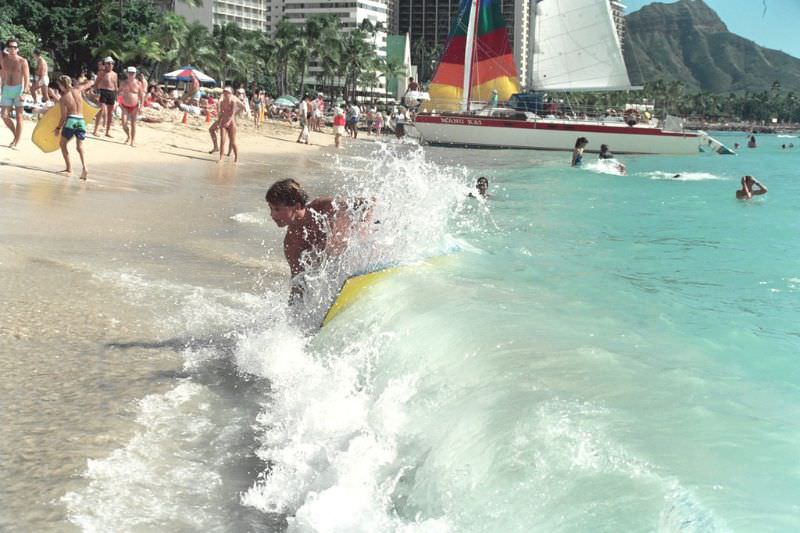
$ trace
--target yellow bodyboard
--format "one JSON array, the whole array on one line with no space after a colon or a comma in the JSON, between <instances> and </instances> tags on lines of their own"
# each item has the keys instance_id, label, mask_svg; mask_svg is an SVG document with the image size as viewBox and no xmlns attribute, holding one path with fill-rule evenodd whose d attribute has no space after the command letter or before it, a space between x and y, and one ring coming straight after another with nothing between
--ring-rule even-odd
<instances>
[{"instance_id":1,"label":"yellow bodyboard","mask_svg":"<svg viewBox=\"0 0 800 533\"><path fill-rule=\"evenodd\" d=\"M53 152L59 149L60 141L60 135L54 133L54 129L59 125L61 118L61 110L60 105L57 105L47 110L39 119L32 133L32 142L45 153ZM99 108L84 98L83 103L83 116L87 126L94 120Z\"/></svg>"},{"instance_id":2,"label":"yellow bodyboard","mask_svg":"<svg viewBox=\"0 0 800 533\"><path fill-rule=\"evenodd\" d=\"M326 325L337 315L352 304L368 289L373 285L396 273L401 270L406 270L423 266L441 265L450 260L455 255L449 254L429 258L420 262L389 267L363 274L351 276L345 280L340 289L335 300L329 308L322 322L322 326Z\"/></svg>"},{"instance_id":3,"label":"yellow bodyboard","mask_svg":"<svg viewBox=\"0 0 800 533\"><path fill-rule=\"evenodd\" d=\"M338 314L353 303L366 289L395 272L402 267L393 267L361 275L353 276L345 280L336 298L323 319L322 326L324 326Z\"/></svg>"}]
</instances>

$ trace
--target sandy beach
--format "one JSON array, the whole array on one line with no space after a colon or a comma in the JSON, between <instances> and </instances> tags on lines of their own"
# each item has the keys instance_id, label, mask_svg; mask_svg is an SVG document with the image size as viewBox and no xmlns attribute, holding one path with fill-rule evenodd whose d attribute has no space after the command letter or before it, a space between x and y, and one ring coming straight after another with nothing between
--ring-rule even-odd
<instances>
[{"instance_id":1,"label":"sandy beach","mask_svg":"<svg viewBox=\"0 0 800 533\"><path fill-rule=\"evenodd\" d=\"M70 530L61 497L85 483L81 478L89 458L102 458L131 439L138 399L162 390L184 371L180 352L190 343L213 342L214 331L193 330L192 297L212 303L240 290L252 293L255 284L282 279L289 273L276 246L281 236L269 219L262 195L271 182L290 175L314 186L309 176L321 169L319 157L335 150L331 134L312 134L312 147L295 143L298 129L270 122L259 132L247 123L240 131L240 163L216 163L203 119L191 118L186 126L176 114L174 122L141 125L136 149L122 144L124 134L116 121L111 139L88 137L85 145L90 172L89 181L78 180L80 168L73 142L70 146L75 172L71 178L57 173L64 167L60 152L44 154L29 141L35 123L25 120L22 142L16 152L6 148L12 136L4 126L0 133L0 284L4 304L0 313L0 396L0 502L0 529L25 531Z\"/></svg>"}]
</instances>

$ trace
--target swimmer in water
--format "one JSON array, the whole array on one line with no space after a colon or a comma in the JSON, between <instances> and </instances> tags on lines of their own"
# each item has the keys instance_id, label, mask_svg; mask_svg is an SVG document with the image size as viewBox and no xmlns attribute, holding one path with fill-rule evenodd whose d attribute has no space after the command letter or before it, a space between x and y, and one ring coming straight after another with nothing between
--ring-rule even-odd
<instances>
[{"instance_id":1,"label":"swimmer in water","mask_svg":"<svg viewBox=\"0 0 800 533\"><path fill-rule=\"evenodd\" d=\"M579 137L576 141L572 156L571 166L576 167L581 166L584 151L589 142L587 138L583 137Z\"/></svg>"},{"instance_id":2,"label":"swimmer in water","mask_svg":"<svg viewBox=\"0 0 800 533\"><path fill-rule=\"evenodd\" d=\"M755 195L763 195L768 192L767 188L760 183L757 179L749 175L747 175L741 178L741 182L742 188L736 191L736 198L749 200ZM753 190L754 186L759 188L757 190Z\"/></svg>"},{"instance_id":3,"label":"swimmer in water","mask_svg":"<svg viewBox=\"0 0 800 533\"><path fill-rule=\"evenodd\" d=\"M476 184L476 188L480 197L485 198L489 197L488 188L488 180L484 175L478 178ZM476 197L473 193L469 193L469 197L475 198Z\"/></svg>"}]
</instances>

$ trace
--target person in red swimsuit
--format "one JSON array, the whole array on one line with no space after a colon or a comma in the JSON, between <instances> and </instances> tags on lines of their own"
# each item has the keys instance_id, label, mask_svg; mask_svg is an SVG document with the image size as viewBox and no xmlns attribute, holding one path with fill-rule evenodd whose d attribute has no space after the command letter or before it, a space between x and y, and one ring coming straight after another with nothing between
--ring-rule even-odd
<instances>
[{"instance_id":1,"label":"person in red swimsuit","mask_svg":"<svg viewBox=\"0 0 800 533\"><path fill-rule=\"evenodd\" d=\"M136 79L136 67L130 66L126 69L127 76L126 80L121 84L120 91L120 104L122 108L122 126L127 136L125 143L129 142L132 147L135 146L135 139L137 118L144 100L144 85L140 81Z\"/></svg>"}]
</instances>

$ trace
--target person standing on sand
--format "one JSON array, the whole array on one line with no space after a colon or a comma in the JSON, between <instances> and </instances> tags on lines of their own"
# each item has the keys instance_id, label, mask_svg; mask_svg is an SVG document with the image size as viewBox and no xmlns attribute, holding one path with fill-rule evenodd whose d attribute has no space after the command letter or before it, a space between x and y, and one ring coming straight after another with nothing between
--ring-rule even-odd
<instances>
[{"instance_id":1,"label":"person standing on sand","mask_svg":"<svg viewBox=\"0 0 800 533\"><path fill-rule=\"evenodd\" d=\"M117 74L113 71L114 61L110 56L103 59L103 67L97 74L95 85L101 105L100 115L102 113L106 131L105 136L111 138L110 130L113 120L113 113L116 103L117 93L119 87ZM97 136L99 126L101 121L99 118L95 123L93 135Z\"/></svg>"},{"instance_id":2,"label":"person standing on sand","mask_svg":"<svg viewBox=\"0 0 800 533\"><path fill-rule=\"evenodd\" d=\"M60 147L66 166L62 172L70 177L72 169L67 146L72 137L76 137L76 145L82 166L81 180L86 180L88 176L88 168L86 164L83 144L86 134L86 125L83 115L83 98L82 91L92 86L94 82L89 80L74 88L71 77L61 75L57 80L59 88L62 94L59 100L61 119L59 124L54 130L55 135L60 135Z\"/></svg>"},{"instance_id":3,"label":"person standing on sand","mask_svg":"<svg viewBox=\"0 0 800 533\"><path fill-rule=\"evenodd\" d=\"M324 111L325 104L323 96L323 93L318 93L315 101L313 101L312 105L314 117L313 122L313 131L320 132L323 125Z\"/></svg>"},{"instance_id":4,"label":"person standing on sand","mask_svg":"<svg viewBox=\"0 0 800 533\"><path fill-rule=\"evenodd\" d=\"M299 109L298 114L301 131L296 142L301 143L309 144L310 130L311 128L310 123L313 119L313 114L311 98L308 94L305 94L299 105Z\"/></svg>"},{"instance_id":5,"label":"person standing on sand","mask_svg":"<svg viewBox=\"0 0 800 533\"><path fill-rule=\"evenodd\" d=\"M200 99L201 95L200 90L200 80L192 69L190 72L191 79L189 88L187 92L188 94L188 102L192 105L199 106Z\"/></svg>"},{"instance_id":6,"label":"person standing on sand","mask_svg":"<svg viewBox=\"0 0 800 533\"><path fill-rule=\"evenodd\" d=\"M120 90L122 113L122 127L126 134L125 144L129 142L131 147L135 147L136 124L138 115L144 100L144 88L141 82L136 79L136 67L130 66L127 69L127 77L123 83Z\"/></svg>"},{"instance_id":7,"label":"person standing on sand","mask_svg":"<svg viewBox=\"0 0 800 533\"><path fill-rule=\"evenodd\" d=\"M7 54L0 55L0 73L2 77L2 91L0 95L0 112L3 121L12 132L14 137L8 148L16 149L22 134L23 106L22 94L29 90L30 82L30 75L28 63L26 59L18 55L18 42L14 39L9 39L6 44ZM10 119L12 107L16 113L16 123Z\"/></svg>"},{"instance_id":8,"label":"person standing on sand","mask_svg":"<svg viewBox=\"0 0 800 533\"><path fill-rule=\"evenodd\" d=\"M41 56L41 51L37 48L32 52L36 63L36 82L32 89L32 95L35 101L36 99L36 94L38 91L41 95L41 101L45 103L49 102L48 87L50 82L48 72L49 67L46 61Z\"/></svg>"},{"instance_id":9,"label":"person standing on sand","mask_svg":"<svg viewBox=\"0 0 800 533\"><path fill-rule=\"evenodd\" d=\"M341 139L345 132L346 122L344 111L340 108L336 107L334 111L333 126L333 130L335 138L335 146L340 149L341 146Z\"/></svg>"},{"instance_id":10,"label":"person standing on sand","mask_svg":"<svg viewBox=\"0 0 800 533\"><path fill-rule=\"evenodd\" d=\"M219 148L220 154L219 161L222 161L224 154L226 133L229 138L229 154L232 149L234 156L234 163L238 162L238 147L236 143L236 139L237 127L235 117L244 107L240 100L234 96L231 87L225 87L223 90L223 95L219 105L219 119L220 143Z\"/></svg>"},{"instance_id":11,"label":"person standing on sand","mask_svg":"<svg viewBox=\"0 0 800 533\"><path fill-rule=\"evenodd\" d=\"M149 84L146 79L143 73L142 72L138 72L135 77L138 82L142 85L143 90L143 94L147 94L149 90Z\"/></svg>"}]
</instances>

